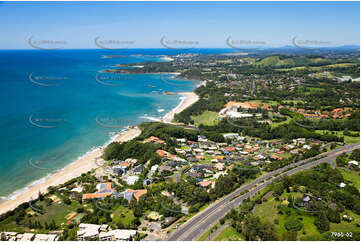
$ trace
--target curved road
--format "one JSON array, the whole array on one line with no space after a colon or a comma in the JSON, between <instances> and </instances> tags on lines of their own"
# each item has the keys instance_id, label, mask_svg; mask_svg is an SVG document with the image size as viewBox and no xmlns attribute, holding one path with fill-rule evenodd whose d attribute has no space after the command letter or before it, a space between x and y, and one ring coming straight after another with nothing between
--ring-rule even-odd
<instances>
[{"instance_id":1,"label":"curved road","mask_svg":"<svg viewBox=\"0 0 361 242\"><path fill-rule=\"evenodd\" d=\"M349 152L360 147L360 143L349 145L321 154L315 157L310 158L291 164L279 169L268 173L248 184L239 188L235 191L224 197L216 201L203 211L193 217L188 221L170 234L167 239L173 241L179 240L186 241L196 240L206 231L217 223L219 219L226 215L231 209L240 205L244 199L247 199L264 188L275 180L285 175L290 175L323 163L332 163L337 156L344 152L350 153ZM318 160L307 163L307 162L315 158L319 158ZM246 194L239 195L246 190L249 190ZM320 158L321 156L325 156L327 157Z\"/></svg>"}]
</instances>

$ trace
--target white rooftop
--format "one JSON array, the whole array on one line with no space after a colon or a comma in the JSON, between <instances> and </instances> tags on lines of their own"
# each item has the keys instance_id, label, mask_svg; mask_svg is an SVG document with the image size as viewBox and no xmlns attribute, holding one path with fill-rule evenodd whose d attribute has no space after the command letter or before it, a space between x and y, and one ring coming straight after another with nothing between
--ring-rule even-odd
<instances>
[{"instance_id":1,"label":"white rooftop","mask_svg":"<svg viewBox=\"0 0 361 242\"><path fill-rule=\"evenodd\" d=\"M79 231L78 229L77 234L78 236L87 237L93 237L98 235L101 225L92 224L88 224L82 223L79 226Z\"/></svg>"},{"instance_id":2,"label":"white rooftop","mask_svg":"<svg viewBox=\"0 0 361 242\"><path fill-rule=\"evenodd\" d=\"M130 238L134 237L136 233L136 230L131 230L119 229L115 229L117 230L112 230L108 232L102 232L99 234L99 238L101 241L101 238L106 237L113 237L113 239L118 241L119 240L130 240Z\"/></svg>"},{"instance_id":3,"label":"white rooftop","mask_svg":"<svg viewBox=\"0 0 361 242\"><path fill-rule=\"evenodd\" d=\"M352 164L358 166L359 163L357 161L353 160L351 161L349 161L348 164Z\"/></svg>"},{"instance_id":4,"label":"white rooftop","mask_svg":"<svg viewBox=\"0 0 361 242\"><path fill-rule=\"evenodd\" d=\"M130 176L126 179L126 183L129 185L134 185L139 179L139 177L137 176Z\"/></svg>"},{"instance_id":5,"label":"white rooftop","mask_svg":"<svg viewBox=\"0 0 361 242\"><path fill-rule=\"evenodd\" d=\"M31 241L33 239L34 235L33 233L24 233L21 239L21 241Z\"/></svg>"},{"instance_id":6,"label":"white rooftop","mask_svg":"<svg viewBox=\"0 0 361 242\"><path fill-rule=\"evenodd\" d=\"M36 234L34 241L57 241L58 239L58 235L56 234Z\"/></svg>"}]
</instances>

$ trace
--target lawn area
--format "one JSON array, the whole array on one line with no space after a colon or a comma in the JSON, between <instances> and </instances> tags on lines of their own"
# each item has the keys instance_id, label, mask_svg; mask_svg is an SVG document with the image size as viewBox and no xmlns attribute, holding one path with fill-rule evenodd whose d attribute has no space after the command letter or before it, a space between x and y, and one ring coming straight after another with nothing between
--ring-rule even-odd
<instances>
[{"instance_id":1,"label":"lawn area","mask_svg":"<svg viewBox=\"0 0 361 242\"><path fill-rule=\"evenodd\" d=\"M225 228L220 234L215 237L213 241L243 241L245 240L243 236L234 229L233 227L229 226Z\"/></svg>"},{"instance_id":2,"label":"lawn area","mask_svg":"<svg viewBox=\"0 0 361 242\"><path fill-rule=\"evenodd\" d=\"M344 179L351 182L360 190L360 174L358 173L359 172L346 170L342 168L337 168L341 173L343 175Z\"/></svg>"},{"instance_id":3,"label":"lawn area","mask_svg":"<svg viewBox=\"0 0 361 242\"><path fill-rule=\"evenodd\" d=\"M259 105L278 105L279 103L279 102L271 100L265 100L267 101L261 100L252 100L248 102L253 103Z\"/></svg>"},{"instance_id":4,"label":"lawn area","mask_svg":"<svg viewBox=\"0 0 361 242\"><path fill-rule=\"evenodd\" d=\"M343 131L337 131L321 130L316 130L316 133L323 134L324 132L333 134L333 133L338 136L340 137L344 137L344 142L347 144L351 144L360 142L360 137L356 137L348 136L343 135Z\"/></svg>"},{"instance_id":5,"label":"lawn area","mask_svg":"<svg viewBox=\"0 0 361 242\"><path fill-rule=\"evenodd\" d=\"M308 90L310 90L310 92L317 92L324 91L324 88L312 87L307 87Z\"/></svg>"},{"instance_id":6,"label":"lawn area","mask_svg":"<svg viewBox=\"0 0 361 242\"><path fill-rule=\"evenodd\" d=\"M302 100L283 100L283 102L296 104L299 103L304 103L304 101Z\"/></svg>"},{"instance_id":7,"label":"lawn area","mask_svg":"<svg viewBox=\"0 0 361 242\"><path fill-rule=\"evenodd\" d=\"M275 154L278 155L284 158L284 159L288 159L293 156L292 155L291 153L286 153L288 152L281 154Z\"/></svg>"},{"instance_id":8,"label":"lawn area","mask_svg":"<svg viewBox=\"0 0 361 242\"><path fill-rule=\"evenodd\" d=\"M295 216L302 222L303 226L303 227L300 232L299 230L298 233L298 239L303 236L311 236L320 235L319 231L318 231L316 226L314 225L315 217L311 216L303 215L297 215L297 211L296 209L292 209L292 214L289 216ZM288 217L287 215L283 214L278 217L279 224L276 228L277 234L280 236L286 232L287 232L286 227L285 229L284 225Z\"/></svg>"},{"instance_id":9,"label":"lawn area","mask_svg":"<svg viewBox=\"0 0 361 242\"><path fill-rule=\"evenodd\" d=\"M46 213L41 214L35 211L30 207L25 210L25 213L31 214L31 221L39 221L43 225L46 223L50 223L54 220L57 226L59 226L67 221L66 217L69 213L76 212L77 208L79 208L82 206L77 202L73 202L69 205L54 203L50 206L46 206L45 201L40 202L31 205L38 209L42 210ZM0 223L0 230L6 231L29 232L32 230L26 226L28 226L28 223L22 224L16 224L14 216L10 216L6 219ZM44 233L48 232L45 228L43 229L37 229L38 232L44 232Z\"/></svg>"},{"instance_id":10,"label":"lawn area","mask_svg":"<svg viewBox=\"0 0 361 242\"><path fill-rule=\"evenodd\" d=\"M260 216L261 218L270 222L273 223L274 221L278 216L278 211L277 207L279 204L279 202L275 201L273 196L272 196L270 197L269 197L267 202L264 202L258 206L257 207L254 211L254 215L256 216Z\"/></svg>"},{"instance_id":11,"label":"lawn area","mask_svg":"<svg viewBox=\"0 0 361 242\"><path fill-rule=\"evenodd\" d=\"M296 199L299 198L301 198L305 195L301 192L293 192L287 193L289 192L285 192L280 196L283 197L285 199L286 199L290 196L291 196Z\"/></svg>"},{"instance_id":12,"label":"lawn area","mask_svg":"<svg viewBox=\"0 0 361 242\"><path fill-rule=\"evenodd\" d=\"M314 87L310 87L300 86L299 85L298 90L302 92L306 95L317 92L321 92L325 90L322 88Z\"/></svg>"},{"instance_id":13,"label":"lawn area","mask_svg":"<svg viewBox=\"0 0 361 242\"><path fill-rule=\"evenodd\" d=\"M205 111L200 115L191 117L194 121L195 125L198 126L201 124L210 126L218 124L219 120L218 119L218 113L216 112L209 111Z\"/></svg>"},{"instance_id":14,"label":"lawn area","mask_svg":"<svg viewBox=\"0 0 361 242\"><path fill-rule=\"evenodd\" d=\"M276 201L273 196L268 198L268 201L261 204L254 210L253 214L260 217L264 221L268 221L273 224L276 218L278 220L278 224L275 224L276 228L276 232L279 236L280 240L283 233L287 232L284 225L288 217L286 214L280 215L277 207L281 204L280 201ZM306 214L300 213L296 209L288 208L291 212L290 216L295 216L300 219L303 225L303 229L300 231L298 231L298 239L304 236L316 236L320 235L314 223L315 218ZM289 194L293 195L295 197L299 197L300 193L286 193L281 196L285 198Z\"/></svg>"},{"instance_id":15,"label":"lawn area","mask_svg":"<svg viewBox=\"0 0 361 242\"><path fill-rule=\"evenodd\" d=\"M278 71L286 71L284 72L288 71L301 70L308 68L309 67L301 66L299 67L293 67L289 68L275 69Z\"/></svg>"},{"instance_id":16,"label":"lawn area","mask_svg":"<svg viewBox=\"0 0 361 242\"><path fill-rule=\"evenodd\" d=\"M347 144L351 144L360 142L360 137L354 137L348 136L344 136L344 142Z\"/></svg>"},{"instance_id":17,"label":"lawn area","mask_svg":"<svg viewBox=\"0 0 361 242\"><path fill-rule=\"evenodd\" d=\"M122 206L121 206L117 208L111 216L114 223L117 224L122 224L125 228L129 228L133 226L131 225L134 225L134 220L135 222L136 218L134 215L132 210L129 210L129 209Z\"/></svg>"},{"instance_id":18,"label":"lawn area","mask_svg":"<svg viewBox=\"0 0 361 242\"><path fill-rule=\"evenodd\" d=\"M277 208L281 203L275 200L272 195L267 201L257 206L253 212L254 216L258 216L264 221L268 221L274 223L275 219L277 219L279 224L275 224L276 228L276 232L279 236L279 239L281 239L283 234L288 231L283 227L288 217L285 213L280 215ZM294 216L302 222L303 227L298 233L298 240L305 240L322 239L325 234L321 234L317 229L317 228L314 224L315 218L316 217L310 214L304 213L292 208L287 208L288 211L290 211L289 216ZM359 231L359 227L356 226L360 221L360 216L356 214L349 210L347 210L342 214L347 214L353 218L353 222L340 221L342 222L338 224L334 223L330 223L330 231L335 232L352 232ZM281 197L288 197L288 195L292 195L295 197L299 197L302 193L284 193ZM351 174L353 180L359 177L354 174ZM350 173L345 176L345 180L347 176L350 176ZM344 175L345 171L341 171ZM341 170L343 169L337 168Z\"/></svg>"},{"instance_id":19,"label":"lawn area","mask_svg":"<svg viewBox=\"0 0 361 242\"><path fill-rule=\"evenodd\" d=\"M186 151L188 151L192 149L188 146L183 146L180 148Z\"/></svg>"},{"instance_id":20,"label":"lawn area","mask_svg":"<svg viewBox=\"0 0 361 242\"><path fill-rule=\"evenodd\" d=\"M47 222L48 223L53 220L59 225L66 222L67 221L65 217L70 213L72 212L76 212L76 209L82 207L79 203L74 201L69 205L57 204L55 203L48 207L44 206L44 210L48 211L43 215L39 215L34 219L43 223Z\"/></svg>"},{"instance_id":21,"label":"lawn area","mask_svg":"<svg viewBox=\"0 0 361 242\"><path fill-rule=\"evenodd\" d=\"M288 123L292 120L289 116L286 116L287 120L280 122L272 122L271 124L271 128L274 128L281 125Z\"/></svg>"},{"instance_id":22,"label":"lawn area","mask_svg":"<svg viewBox=\"0 0 361 242\"><path fill-rule=\"evenodd\" d=\"M352 217L354 219L350 222L346 222L348 221L341 220L341 223L335 224L337 223L330 223L330 231L337 232L348 232L359 233L360 229L358 225L360 222L360 215L348 210L341 214L346 214Z\"/></svg>"},{"instance_id":23,"label":"lawn area","mask_svg":"<svg viewBox=\"0 0 361 242\"><path fill-rule=\"evenodd\" d=\"M359 229L355 223L351 222L350 223L345 221L340 221L342 222L338 224L334 223L331 223L330 226L330 231L341 232L348 232L355 231L359 230Z\"/></svg>"}]
</instances>

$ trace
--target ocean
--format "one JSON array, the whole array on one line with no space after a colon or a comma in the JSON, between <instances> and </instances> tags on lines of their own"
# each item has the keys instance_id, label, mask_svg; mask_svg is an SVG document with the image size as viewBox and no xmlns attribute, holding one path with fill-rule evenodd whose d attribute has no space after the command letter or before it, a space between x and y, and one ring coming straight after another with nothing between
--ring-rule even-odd
<instances>
[{"instance_id":1,"label":"ocean","mask_svg":"<svg viewBox=\"0 0 361 242\"><path fill-rule=\"evenodd\" d=\"M107 74L100 71L113 67L118 64L142 62L147 61L168 61L163 55L172 55L186 52L182 51L163 49L149 49L115 50L91 49L93 50L0 50L0 101L1 105L0 122L1 137L0 142L0 196L2 200L12 199L25 190L27 186L42 181L46 177L81 157L95 148L109 143L116 133L124 131L126 127L148 121L156 121L177 106L181 100L181 95L163 95L162 91L175 92L184 92L194 90L200 82L180 79L171 74L164 75L156 74ZM222 53L228 51L223 49L195 49L186 51L190 53ZM116 58L105 58L109 55L120 55Z\"/></svg>"}]
</instances>

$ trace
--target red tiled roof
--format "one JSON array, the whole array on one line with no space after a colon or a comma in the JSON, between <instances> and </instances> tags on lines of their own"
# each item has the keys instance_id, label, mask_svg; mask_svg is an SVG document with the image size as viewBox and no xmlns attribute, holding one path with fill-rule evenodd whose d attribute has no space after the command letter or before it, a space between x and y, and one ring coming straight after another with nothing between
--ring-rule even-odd
<instances>
[{"instance_id":1,"label":"red tiled roof","mask_svg":"<svg viewBox=\"0 0 361 242\"><path fill-rule=\"evenodd\" d=\"M112 195L111 191L110 193L97 193L83 194L82 198L83 200L86 199L100 198L104 198L108 196Z\"/></svg>"},{"instance_id":2,"label":"red tiled roof","mask_svg":"<svg viewBox=\"0 0 361 242\"><path fill-rule=\"evenodd\" d=\"M198 183L201 187L207 187L212 184L212 181L202 181Z\"/></svg>"},{"instance_id":3,"label":"red tiled roof","mask_svg":"<svg viewBox=\"0 0 361 242\"><path fill-rule=\"evenodd\" d=\"M151 136L145 140L144 139L144 143L153 142L159 143L161 144L165 143L165 141L160 139L159 138L154 136Z\"/></svg>"},{"instance_id":4,"label":"red tiled roof","mask_svg":"<svg viewBox=\"0 0 361 242\"><path fill-rule=\"evenodd\" d=\"M233 147L226 147L225 150L228 151L235 151L235 148Z\"/></svg>"},{"instance_id":5,"label":"red tiled roof","mask_svg":"<svg viewBox=\"0 0 361 242\"><path fill-rule=\"evenodd\" d=\"M140 197L146 194L147 194L147 190L145 189L141 189L143 190L135 190L134 197L135 197L138 202L140 198Z\"/></svg>"},{"instance_id":6,"label":"red tiled roof","mask_svg":"<svg viewBox=\"0 0 361 242\"><path fill-rule=\"evenodd\" d=\"M127 167L131 166L131 163L127 162L122 162L118 165L122 166Z\"/></svg>"},{"instance_id":7,"label":"red tiled roof","mask_svg":"<svg viewBox=\"0 0 361 242\"><path fill-rule=\"evenodd\" d=\"M156 151L158 155L162 157L167 155L167 152L163 150L158 149L157 151Z\"/></svg>"}]
</instances>

